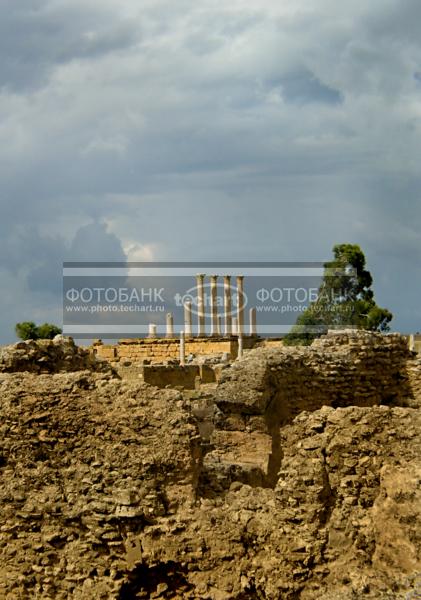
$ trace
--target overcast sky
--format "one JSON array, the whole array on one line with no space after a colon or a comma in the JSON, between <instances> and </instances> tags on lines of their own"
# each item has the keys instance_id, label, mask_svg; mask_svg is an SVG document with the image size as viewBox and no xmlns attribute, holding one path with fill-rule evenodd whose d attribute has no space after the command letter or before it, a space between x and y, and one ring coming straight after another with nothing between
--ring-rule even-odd
<instances>
[{"instance_id":1,"label":"overcast sky","mask_svg":"<svg viewBox=\"0 0 421 600\"><path fill-rule=\"evenodd\" d=\"M421 2L417 0L259 0L0 0L0 343L14 341L14 323L25 320L61 322L61 266L63 259L86 260L328 260L334 243L359 243L364 251L375 282L376 300L395 314L394 330L421 330L421 121Z\"/></svg>"}]
</instances>

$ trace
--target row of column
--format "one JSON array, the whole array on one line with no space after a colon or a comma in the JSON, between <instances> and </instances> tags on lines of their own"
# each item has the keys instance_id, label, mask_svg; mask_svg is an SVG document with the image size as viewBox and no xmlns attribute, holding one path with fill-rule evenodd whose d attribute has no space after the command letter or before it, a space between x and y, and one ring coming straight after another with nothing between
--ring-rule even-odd
<instances>
[{"instance_id":1,"label":"row of column","mask_svg":"<svg viewBox=\"0 0 421 600\"><path fill-rule=\"evenodd\" d=\"M244 333L244 276L240 275L236 276L237 298L237 317L232 317L231 275L226 275L223 277L224 289L224 309L223 313L224 325L224 330L222 334L222 320L220 315L218 315L217 290L217 285L218 275L210 275L210 292L211 336L216 337L223 335L227 337L234 335L241 337ZM205 316L204 283L205 273L196 275L198 311L198 324L197 337L205 337ZM185 308L185 333L186 337L192 337L192 309L191 302L186 302ZM250 335L256 335L256 309L251 307L249 316L250 330Z\"/></svg>"},{"instance_id":2,"label":"row of column","mask_svg":"<svg viewBox=\"0 0 421 600\"><path fill-rule=\"evenodd\" d=\"M244 295L244 276L240 275L236 276L237 300L236 317L233 317L231 288L231 275L225 275L223 279L224 287L224 302L223 319L218 313L218 295L217 291L218 275L210 275L210 309L211 323L210 336L215 337L223 336L228 337L233 335L241 338L244 334L244 312L245 308ZM205 273L196 275L197 291L197 337L205 337L205 298L204 285ZM192 301L186 301L184 308L184 338L193 338ZM249 336L257 336L256 317L256 308L249 308ZM166 337L170 338L174 337L174 323L172 313L168 313L166 320ZM152 324L149 327L149 337L156 337L156 325Z\"/></svg>"}]
</instances>

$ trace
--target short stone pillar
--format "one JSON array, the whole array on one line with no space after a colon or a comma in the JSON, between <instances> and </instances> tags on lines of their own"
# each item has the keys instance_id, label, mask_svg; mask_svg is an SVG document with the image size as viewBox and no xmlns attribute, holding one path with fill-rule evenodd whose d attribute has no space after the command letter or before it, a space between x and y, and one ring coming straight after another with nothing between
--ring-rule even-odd
<instances>
[{"instance_id":1,"label":"short stone pillar","mask_svg":"<svg viewBox=\"0 0 421 600\"><path fill-rule=\"evenodd\" d=\"M196 274L197 290L197 302L198 322L198 326L197 337L205 337L205 324L204 291L204 280L205 274Z\"/></svg>"},{"instance_id":2,"label":"short stone pillar","mask_svg":"<svg viewBox=\"0 0 421 600\"><path fill-rule=\"evenodd\" d=\"M409 350L411 351L415 351L415 338L414 334L411 334L409 337Z\"/></svg>"},{"instance_id":3,"label":"short stone pillar","mask_svg":"<svg viewBox=\"0 0 421 600\"><path fill-rule=\"evenodd\" d=\"M166 318L166 337L169 338L173 338L174 336L174 326L173 317L172 313L167 313Z\"/></svg>"},{"instance_id":4,"label":"short stone pillar","mask_svg":"<svg viewBox=\"0 0 421 600\"><path fill-rule=\"evenodd\" d=\"M225 274L224 279L224 335L228 337L232 336L232 311L231 288L231 276Z\"/></svg>"},{"instance_id":5,"label":"short stone pillar","mask_svg":"<svg viewBox=\"0 0 421 600\"><path fill-rule=\"evenodd\" d=\"M157 336L157 328L156 324L149 324L149 333L148 337L151 338L156 338Z\"/></svg>"},{"instance_id":6,"label":"short stone pillar","mask_svg":"<svg viewBox=\"0 0 421 600\"><path fill-rule=\"evenodd\" d=\"M185 332L181 331L180 334L179 358L179 360L180 366L185 366Z\"/></svg>"},{"instance_id":7,"label":"short stone pillar","mask_svg":"<svg viewBox=\"0 0 421 600\"><path fill-rule=\"evenodd\" d=\"M257 323L256 308L254 307L249 309L249 332L250 336L256 336L257 334Z\"/></svg>"},{"instance_id":8,"label":"short stone pillar","mask_svg":"<svg viewBox=\"0 0 421 600\"><path fill-rule=\"evenodd\" d=\"M210 283L211 287L210 289L211 295L210 299L211 307L210 305L211 311L211 336L216 337L218 334L218 311L217 302L218 298L217 291L217 283L218 275L210 275Z\"/></svg>"},{"instance_id":9,"label":"short stone pillar","mask_svg":"<svg viewBox=\"0 0 421 600\"><path fill-rule=\"evenodd\" d=\"M244 276L239 275L236 277L237 293L237 332L239 336L242 336L244 332Z\"/></svg>"},{"instance_id":10,"label":"short stone pillar","mask_svg":"<svg viewBox=\"0 0 421 600\"><path fill-rule=\"evenodd\" d=\"M240 335L238 337L238 352L237 357L240 358L243 356L243 337L244 336Z\"/></svg>"},{"instance_id":11,"label":"short stone pillar","mask_svg":"<svg viewBox=\"0 0 421 600\"><path fill-rule=\"evenodd\" d=\"M191 338L192 336L192 304L189 300L185 302L184 309L184 321L185 327L184 331L186 339L187 338Z\"/></svg>"}]
</instances>

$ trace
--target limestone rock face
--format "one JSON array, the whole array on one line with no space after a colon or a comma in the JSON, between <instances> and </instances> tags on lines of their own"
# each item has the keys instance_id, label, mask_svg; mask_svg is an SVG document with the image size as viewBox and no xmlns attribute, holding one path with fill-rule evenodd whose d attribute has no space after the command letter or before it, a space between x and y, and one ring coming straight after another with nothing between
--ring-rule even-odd
<instances>
[{"instance_id":1,"label":"limestone rock face","mask_svg":"<svg viewBox=\"0 0 421 600\"><path fill-rule=\"evenodd\" d=\"M160 598L210 600L362 600L414 600L421 591L421 417L417 397L421 372L417 360L408 352L398 336L347 335L321 340L313 349L255 349L224 371L217 389L193 392L154 388L134 379L119 378L113 370L97 370L96 363L78 370L47 362L49 371L43 373L42 351L29 344L2 353L0 380L0 597L9 600L127 600Z\"/></svg>"}]
</instances>

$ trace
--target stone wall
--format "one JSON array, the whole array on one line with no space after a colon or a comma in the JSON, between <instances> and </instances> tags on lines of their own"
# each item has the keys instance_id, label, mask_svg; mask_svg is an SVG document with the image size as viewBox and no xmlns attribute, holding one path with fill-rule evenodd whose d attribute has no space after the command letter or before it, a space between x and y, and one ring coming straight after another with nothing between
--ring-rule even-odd
<instances>
[{"instance_id":1,"label":"stone wall","mask_svg":"<svg viewBox=\"0 0 421 600\"><path fill-rule=\"evenodd\" d=\"M212 368L207 365L145 365L140 368L139 374L145 383L161 388L169 386L174 387L182 387L186 389L196 389L197 385L201 383L210 383L215 381L215 374Z\"/></svg>"},{"instance_id":2,"label":"stone wall","mask_svg":"<svg viewBox=\"0 0 421 600\"><path fill-rule=\"evenodd\" d=\"M408 406L418 407L421 406L421 357L416 356L408 361L406 367L406 373L410 389L410 394L407 401Z\"/></svg>"},{"instance_id":3,"label":"stone wall","mask_svg":"<svg viewBox=\"0 0 421 600\"><path fill-rule=\"evenodd\" d=\"M217 390L217 404L224 412L234 414L241 408L241 412L250 416L264 414L269 410L275 408L282 421L290 421L303 410L312 411L326 405L336 408L349 405L370 406L381 404L391 404L411 395L410 383L407 371L407 363L413 356L408 349L406 339L398 334L383 335L378 333L346 331L334 332L317 340L309 347L258 348L249 352L230 369L225 371Z\"/></svg>"},{"instance_id":4,"label":"stone wall","mask_svg":"<svg viewBox=\"0 0 421 600\"><path fill-rule=\"evenodd\" d=\"M39 373L39 365L53 366L42 345L6 349L5 372L0 372L0 521L0 598L9 600L178 599L193 600L356 600L417 599L421 587L420 524L421 490L421 414L415 407L421 383L419 360L403 348L399 336L346 335L322 340L311 349L256 349L223 371L215 405L211 387L204 393L161 390L117 375L117 369L98 370L94 360L89 371L77 350L57 354L59 366L71 354L82 371ZM378 406L323 407L315 412L305 412L312 380L316 385L318 402L359 402L414 403L414 407ZM292 407L295 393L299 415L283 426L276 408L284 400ZM341 385L349 397L336 397ZM211 437L210 453L202 439ZM244 363L254 369L248 375Z\"/></svg>"},{"instance_id":5,"label":"stone wall","mask_svg":"<svg viewBox=\"0 0 421 600\"><path fill-rule=\"evenodd\" d=\"M214 431L210 441L213 448L205 458L204 485L217 490L228 487L234 479L251 484L261 482L270 487L276 480L282 456L280 429L304 411L313 412L324 406L335 408L352 406L367 407L380 405L395 406L418 406L421 402L421 360L409 351L406 338L397 334L385 335L367 332L333 332L317 340L309 347L258 348L246 353L244 357L222 372L215 394L217 412Z\"/></svg>"},{"instance_id":6,"label":"stone wall","mask_svg":"<svg viewBox=\"0 0 421 600\"><path fill-rule=\"evenodd\" d=\"M138 339L125 339L119 340L118 344L110 345L106 345L99 341L93 343L91 350L97 357L110 361L115 361L126 360L136 362L141 362L144 360L149 360L153 363L161 363L165 361L179 358L179 339L175 338L140 338ZM186 354L201 355L219 354L227 353L231 359L235 359L238 354L238 339L235 337L229 339L225 338L194 338L186 340ZM260 338L250 337L244 337L243 346L246 350L252 348L257 344L261 343Z\"/></svg>"},{"instance_id":7,"label":"stone wall","mask_svg":"<svg viewBox=\"0 0 421 600\"><path fill-rule=\"evenodd\" d=\"M406 337L408 341L409 348L418 354L421 354L421 334L417 333L413 334L411 334L406 336Z\"/></svg>"}]
</instances>

